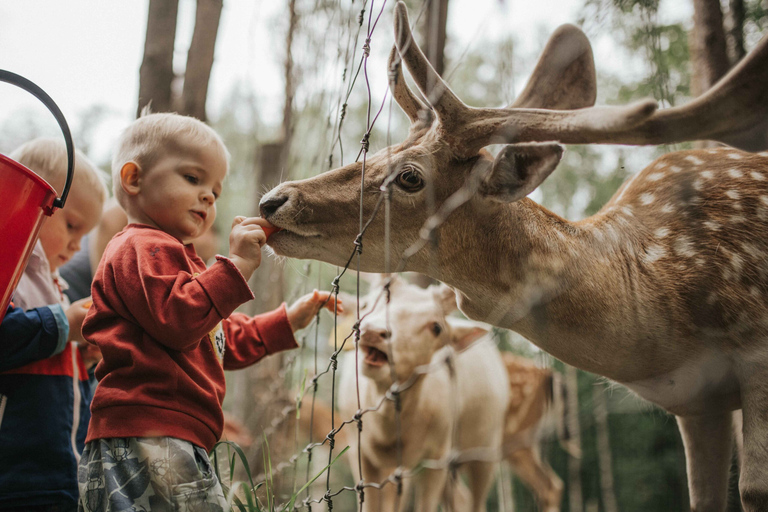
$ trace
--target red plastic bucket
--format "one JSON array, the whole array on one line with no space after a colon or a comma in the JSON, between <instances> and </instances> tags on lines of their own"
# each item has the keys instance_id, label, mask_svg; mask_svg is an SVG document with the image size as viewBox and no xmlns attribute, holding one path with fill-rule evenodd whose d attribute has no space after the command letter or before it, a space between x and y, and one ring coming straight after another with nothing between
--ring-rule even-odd
<instances>
[{"instance_id":1,"label":"red plastic bucket","mask_svg":"<svg viewBox=\"0 0 768 512\"><path fill-rule=\"evenodd\" d=\"M63 207L71 185L74 169L74 147L70 131L63 115L50 97L36 85L23 77L4 70L0 70L0 81L13 84L29 92L42 101L55 117L64 135L68 154L68 172L65 186L61 198L56 198L56 192L48 183L26 167L0 153L0 203L4 212L0 226L0 292L2 299L0 303L0 321L2 321L14 290L23 272L30 254L35 244L44 216L50 215L58 208Z\"/></svg>"}]
</instances>

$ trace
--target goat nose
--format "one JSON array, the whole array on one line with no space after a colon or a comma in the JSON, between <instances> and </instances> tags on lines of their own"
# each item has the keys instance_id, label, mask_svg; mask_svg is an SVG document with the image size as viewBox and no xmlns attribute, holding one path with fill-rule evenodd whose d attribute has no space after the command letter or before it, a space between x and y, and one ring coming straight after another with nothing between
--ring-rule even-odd
<instances>
[{"instance_id":1,"label":"goat nose","mask_svg":"<svg viewBox=\"0 0 768 512\"><path fill-rule=\"evenodd\" d=\"M289 197L286 195L279 195L267 197L262 199L259 205L261 216L265 218L273 214L284 204L288 201Z\"/></svg>"},{"instance_id":2,"label":"goat nose","mask_svg":"<svg viewBox=\"0 0 768 512\"><path fill-rule=\"evenodd\" d=\"M368 329L364 327L361 331L361 340L371 344L375 344L386 340L389 336L387 329L369 327Z\"/></svg>"}]
</instances>

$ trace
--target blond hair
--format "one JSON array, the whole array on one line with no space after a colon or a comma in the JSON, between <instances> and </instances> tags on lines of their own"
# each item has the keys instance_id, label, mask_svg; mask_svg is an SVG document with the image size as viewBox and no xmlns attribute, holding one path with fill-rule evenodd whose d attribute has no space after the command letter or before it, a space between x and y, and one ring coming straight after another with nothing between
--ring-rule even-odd
<instances>
[{"instance_id":1,"label":"blond hair","mask_svg":"<svg viewBox=\"0 0 768 512\"><path fill-rule=\"evenodd\" d=\"M112 162L112 175L114 196L125 209L127 197L121 187L120 171L127 162L135 162L139 168L148 171L162 155L172 152L183 152L190 147L207 145L212 143L219 146L228 166L230 157L225 145L219 135L210 127L198 119L173 113L150 113L146 107L141 116L127 127L121 134Z\"/></svg>"},{"instance_id":2,"label":"blond hair","mask_svg":"<svg viewBox=\"0 0 768 512\"><path fill-rule=\"evenodd\" d=\"M11 153L10 158L29 168L50 184L60 196L65 185L68 167L67 150L64 141L51 138L38 138L24 144ZM87 187L90 192L95 194L94 198L104 203L108 194L104 173L96 167L84 153L75 149L74 174L72 187Z\"/></svg>"}]
</instances>

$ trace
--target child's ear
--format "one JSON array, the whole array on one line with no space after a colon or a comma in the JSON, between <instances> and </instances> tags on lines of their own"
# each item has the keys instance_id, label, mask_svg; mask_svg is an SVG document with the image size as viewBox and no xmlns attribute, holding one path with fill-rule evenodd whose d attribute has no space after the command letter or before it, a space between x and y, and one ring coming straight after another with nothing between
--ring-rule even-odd
<instances>
[{"instance_id":1,"label":"child's ear","mask_svg":"<svg viewBox=\"0 0 768 512\"><path fill-rule=\"evenodd\" d=\"M128 162L123 165L120 172L121 188L129 195L136 195L139 191L140 169L135 162Z\"/></svg>"}]
</instances>

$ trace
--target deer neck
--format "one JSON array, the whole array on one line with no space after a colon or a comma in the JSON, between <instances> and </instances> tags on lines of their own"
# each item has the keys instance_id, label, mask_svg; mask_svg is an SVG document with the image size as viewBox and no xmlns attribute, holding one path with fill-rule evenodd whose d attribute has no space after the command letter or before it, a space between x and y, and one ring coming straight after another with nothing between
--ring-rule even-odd
<instances>
[{"instance_id":1,"label":"deer neck","mask_svg":"<svg viewBox=\"0 0 768 512\"><path fill-rule=\"evenodd\" d=\"M477 233L477 238L457 237L465 242L461 247L440 249L447 255L440 262L440 275L435 277L456 288L461 310L471 318L514 330L548 352L569 364L621 381L645 377L649 367L647 360L640 366L638 354L644 354L656 340L647 338L647 326L659 312L646 305L659 303L647 296L649 285L638 270L637 249L640 236L623 215L600 214L576 223L562 219L529 199L524 199L500 209L474 225L499 226L490 233ZM657 326L660 343L667 326ZM462 216L469 219L482 213L475 211Z\"/></svg>"}]
</instances>

